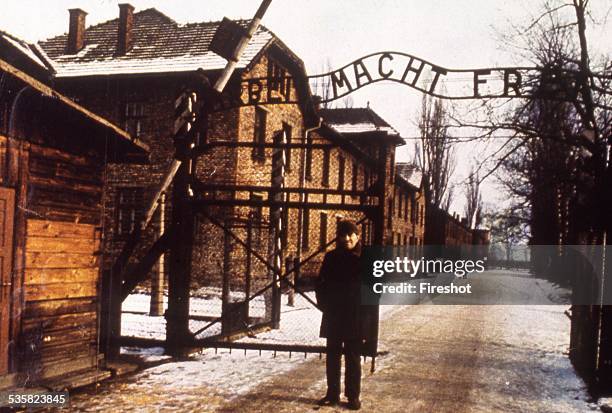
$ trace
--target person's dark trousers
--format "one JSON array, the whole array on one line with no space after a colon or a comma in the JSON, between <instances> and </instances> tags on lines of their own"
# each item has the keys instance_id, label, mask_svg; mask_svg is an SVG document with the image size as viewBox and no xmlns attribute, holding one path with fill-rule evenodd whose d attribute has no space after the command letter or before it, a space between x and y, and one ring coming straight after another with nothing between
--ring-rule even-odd
<instances>
[{"instance_id":1,"label":"person's dark trousers","mask_svg":"<svg viewBox=\"0 0 612 413\"><path fill-rule=\"evenodd\" d=\"M327 397L333 399L338 399L340 394L340 373L341 367L342 345L344 342L345 358L345 396L349 399L359 399L360 392L361 370L361 365L360 361L361 353L360 339L344 340L340 338L333 337L327 339L326 376L327 374Z\"/></svg>"}]
</instances>

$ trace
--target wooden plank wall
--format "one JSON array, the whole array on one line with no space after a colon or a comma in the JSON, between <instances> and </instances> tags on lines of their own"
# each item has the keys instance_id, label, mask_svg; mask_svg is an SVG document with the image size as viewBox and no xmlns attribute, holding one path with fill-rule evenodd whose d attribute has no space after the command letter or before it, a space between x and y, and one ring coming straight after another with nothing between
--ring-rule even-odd
<instances>
[{"instance_id":1,"label":"wooden plank wall","mask_svg":"<svg viewBox=\"0 0 612 413\"><path fill-rule=\"evenodd\" d=\"M99 260L100 236L97 228L100 224L102 188L102 166L86 157L72 155L58 150L32 145L29 154L29 169L25 253L22 324L20 348L24 350L20 370L38 378L45 379L96 366L98 358L98 322Z\"/></svg>"}]
</instances>

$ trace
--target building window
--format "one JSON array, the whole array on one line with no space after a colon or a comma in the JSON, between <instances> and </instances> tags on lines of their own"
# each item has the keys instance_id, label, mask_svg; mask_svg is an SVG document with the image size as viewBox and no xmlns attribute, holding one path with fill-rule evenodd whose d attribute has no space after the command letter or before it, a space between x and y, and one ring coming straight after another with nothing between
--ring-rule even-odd
<instances>
[{"instance_id":1,"label":"building window","mask_svg":"<svg viewBox=\"0 0 612 413\"><path fill-rule=\"evenodd\" d=\"M143 193L144 191L142 187L131 187L127 188L117 188L117 204L116 235L121 238L125 238L134 231L142 219L144 206L143 203Z\"/></svg>"},{"instance_id":2,"label":"building window","mask_svg":"<svg viewBox=\"0 0 612 413\"><path fill-rule=\"evenodd\" d=\"M321 248L325 247L327 244L328 219L328 215L325 213L321 213L320 216L320 238L319 243Z\"/></svg>"},{"instance_id":3,"label":"building window","mask_svg":"<svg viewBox=\"0 0 612 413\"><path fill-rule=\"evenodd\" d=\"M409 202L409 195L407 194L405 195L404 212L404 219L408 220L408 216Z\"/></svg>"},{"instance_id":4,"label":"building window","mask_svg":"<svg viewBox=\"0 0 612 413\"><path fill-rule=\"evenodd\" d=\"M130 134L134 138L142 137L145 115L144 104L137 102L128 102L124 104L123 118L124 130Z\"/></svg>"},{"instance_id":5,"label":"building window","mask_svg":"<svg viewBox=\"0 0 612 413\"><path fill-rule=\"evenodd\" d=\"M263 108L256 107L255 110L254 133L253 140L258 146L254 147L253 152L253 156L258 159L263 160L265 156L266 129L267 113Z\"/></svg>"},{"instance_id":6,"label":"building window","mask_svg":"<svg viewBox=\"0 0 612 413\"><path fill-rule=\"evenodd\" d=\"M323 150L323 155L322 176L322 185L325 186L329 186L330 164L330 150L326 148L326 149Z\"/></svg>"},{"instance_id":7,"label":"building window","mask_svg":"<svg viewBox=\"0 0 612 413\"><path fill-rule=\"evenodd\" d=\"M288 98L288 90L289 92L287 74L286 70L277 63L272 60L269 60L268 70L269 86L269 90L276 92L283 96L283 97Z\"/></svg>"},{"instance_id":8,"label":"building window","mask_svg":"<svg viewBox=\"0 0 612 413\"><path fill-rule=\"evenodd\" d=\"M306 145L307 145L305 157L305 171L306 179L308 180L312 180L312 148L313 140L309 135L306 139Z\"/></svg>"},{"instance_id":9,"label":"building window","mask_svg":"<svg viewBox=\"0 0 612 413\"><path fill-rule=\"evenodd\" d=\"M283 131L285 135L286 140L286 144L291 144L292 138L292 126L284 122L283 123ZM290 171L291 169L291 153L292 151L290 147L287 147L285 154L286 165L285 165L287 170Z\"/></svg>"},{"instance_id":10,"label":"building window","mask_svg":"<svg viewBox=\"0 0 612 413\"><path fill-rule=\"evenodd\" d=\"M390 228L392 227L393 209L394 203L393 199L389 199L388 202L388 206L387 223L387 227Z\"/></svg>"},{"instance_id":11,"label":"building window","mask_svg":"<svg viewBox=\"0 0 612 413\"><path fill-rule=\"evenodd\" d=\"M344 190L345 172L345 158L341 156L339 156L339 162L338 171L339 175L338 176L338 189L340 190Z\"/></svg>"},{"instance_id":12,"label":"building window","mask_svg":"<svg viewBox=\"0 0 612 413\"><path fill-rule=\"evenodd\" d=\"M302 245L304 250L308 250L309 248L309 244L310 222L310 210L306 209L305 211L304 209L303 225L302 232Z\"/></svg>"}]
</instances>

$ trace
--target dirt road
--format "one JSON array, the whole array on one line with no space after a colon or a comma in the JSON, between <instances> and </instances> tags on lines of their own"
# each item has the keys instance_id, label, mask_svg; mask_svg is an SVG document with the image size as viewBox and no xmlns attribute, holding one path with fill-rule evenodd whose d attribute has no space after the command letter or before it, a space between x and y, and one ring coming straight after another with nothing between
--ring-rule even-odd
<instances>
[{"instance_id":1,"label":"dirt road","mask_svg":"<svg viewBox=\"0 0 612 413\"><path fill-rule=\"evenodd\" d=\"M362 386L362 412L487 412L555 412L586 412L599 410L595 404L589 403L583 382L575 375L567 356L569 341L569 321L563 312L568 306L550 305L419 305L397 307L380 325L380 349L389 353L377 359L377 368L375 374L369 374L369 362L364 364ZM98 391L75 394L71 401L71 411L238 412L319 412L346 411L344 407L318 409L315 403L325 392L324 360L312 355L306 360L264 356L243 357L243 355L204 355L201 360L164 365L114 383L102 385ZM215 358L235 357L235 368L215 371ZM523 278L500 277L494 288L498 291L515 288L514 282ZM264 372L274 363L287 363L283 372L268 375ZM549 291L536 282L528 291L545 294ZM203 374L190 376L196 369Z\"/></svg>"}]
</instances>

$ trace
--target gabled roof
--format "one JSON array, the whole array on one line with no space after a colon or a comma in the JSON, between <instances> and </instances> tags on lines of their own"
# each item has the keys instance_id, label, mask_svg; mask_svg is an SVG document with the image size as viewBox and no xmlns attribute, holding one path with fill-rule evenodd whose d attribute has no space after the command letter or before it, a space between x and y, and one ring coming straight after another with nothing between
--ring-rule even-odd
<instances>
[{"instance_id":1,"label":"gabled roof","mask_svg":"<svg viewBox=\"0 0 612 413\"><path fill-rule=\"evenodd\" d=\"M40 57L37 53L35 46L31 45L24 41L10 34L0 30L0 39L15 49L25 57L26 57L33 63L43 70L47 70L48 69L44 61Z\"/></svg>"},{"instance_id":2,"label":"gabled roof","mask_svg":"<svg viewBox=\"0 0 612 413\"><path fill-rule=\"evenodd\" d=\"M422 172L416 164L408 163L396 162L396 173L402 178L409 184L418 190L421 187L423 176Z\"/></svg>"},{"instance_id":3,"label":"gabled roof","mask_svg":"<svg viewBox=\"0 0 612 413\"><path fill-rule=\"evenodd\" d=\"M66 54L68 35L64 34L38 43L52 61L58 78L67 77L103 75L158 73L194 71L201 67L205 71L221 69L227 64L226 60L210 50L210 43L220 22L211 22L179 24L156 9L152 8L135 13L132 30L133 48L124 55L116 55L119 18L86 28L84 48L75 54ZM253 36L236 67L244 68L275 38L274 34L261 25ZM236 21L245 27L249 21Z\"/></svg>"},{"instance_id":4,"label":"gabled roof","mask_svg":"<svg viewBox=\"0 0 612 413\"><path fill-rule=\"evenodd\" d=\"M55 105L60 106L64 109L78 115L94 129L95 128L102 132L99 136L110 136L112 140L118 144L121 151L127 154L145 155L149 149L147 145L137 139L132 139L129 134L105 119L84 108L68 98L19 69L0 59L0 73L8 75L29 86L32 90L37 92L37 96L53 98L49 101ZM93 136L87 136L87 138L96 138Z\"/></svg>"},{"instance_id":5,"label":"gabled roof","mask_svg":"<svg viewBox=\"0 0 612 413\"><path fill-rule=\"evenodd\" d=\"M365 108L343 108L321 109L320 113L326 123L336 130L341 133L360 133L376 131L384 131L391 135L399 135L398 131L391 126L368 106Z\"/></svg>"}]
</instances>

